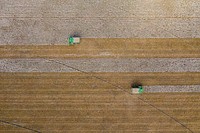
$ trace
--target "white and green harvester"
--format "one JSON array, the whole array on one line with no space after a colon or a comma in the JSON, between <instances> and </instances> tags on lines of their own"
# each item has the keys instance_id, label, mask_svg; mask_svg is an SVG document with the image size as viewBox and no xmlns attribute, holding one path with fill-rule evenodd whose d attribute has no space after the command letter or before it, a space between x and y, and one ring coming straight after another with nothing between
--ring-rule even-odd
<instances>
[{"instance_id":1,"label":"white and green harvester","mask_svg":"<svg viewBox=\"0 0 200 133\"><path fill-rule=\"evenodd\" d=\"M68 39L68 46L72 46L73 45L81 43L80 42L80 37L74 37L70 36Z\"/></svg>"},{"instance_id":2,"label":"white and green harvester","mask_svg":"<svg viewBox=\"0 0 200 133\"><path fill-rule=\"evenodd\" d=\"M144 89L142 85L134 84L133 84L131 88L132 95L133 94L142 94L144 91Z\"/></svg>"}]
</instances>

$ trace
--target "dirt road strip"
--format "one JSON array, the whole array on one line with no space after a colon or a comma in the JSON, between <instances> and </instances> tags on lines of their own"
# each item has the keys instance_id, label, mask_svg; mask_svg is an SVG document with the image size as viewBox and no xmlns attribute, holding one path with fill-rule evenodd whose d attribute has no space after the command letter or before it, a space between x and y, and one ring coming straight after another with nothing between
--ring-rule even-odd
<instances>
[{"instance_id":1,"label":"dirt road strip","mask_svg":"<svg viewBox=\"0 0 200 133\"><path fill-rule=\"evenodd\" d=\"M107 39L96 39L82 39L80 45L70 46L66 46L66 44L50 45L46 44L41 46L32 44L32 45L28 44L12 45L4 45L0 46L0 58L65 58L69 59L76 58L130 58L200 58L200 39L113 39L115 38Z\"/></svg>"}]
</instances>

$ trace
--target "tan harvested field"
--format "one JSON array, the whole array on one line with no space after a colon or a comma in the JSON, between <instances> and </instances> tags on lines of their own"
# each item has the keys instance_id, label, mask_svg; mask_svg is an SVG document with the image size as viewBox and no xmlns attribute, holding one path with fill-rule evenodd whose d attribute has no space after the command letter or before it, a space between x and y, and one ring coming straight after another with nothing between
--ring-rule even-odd
<instances>
[{"instance_id":1,"label":"tan harvested field","mask_svg":"<svg viewBox=\"0 0 200 133\"><path fill-rule=\"evenodd\" d=\"M1 92L0 97L0 118L5 121L12 123L15 123L40 132L124 132L162 132L170 133L172 132L181 133L189 131L171 118L154 108L149 103L166 113L188 127L194 132L199 132L200 118L200 95L197 93L158 93L138 95L132 95L109 84L89 75L81 73L0 73L1 78L0 85ZM165 85L174 84L196 84L200 82L200 73L127 73L98 73L98 74L92 74L101 78L114 84L116 83L122 85L126 91L130 91L127 85L131 83L131 79L141 79L145 85L156 85L160 84ZM13 126L0 123L0 132L28 132L28 130Z\"/></svg>"},{"instance_id":2,"label":"tan harvested field","mask_svg":"<svg viewBox=\"0 0 200 133\"><path fill-rule=\"evenodd\" d=\"M115 57L120 58L200 58L200 39L82 39L80 45L72 46L66 46L66 44L56 45L22 45L24 44L18 45L4 45L0 46L0 58L71 58L111 58Z\"/></svg>"},{"instance_id":3,"label":"tan harvested field","mask_svg":"<svg viewBox=\"0 0 200 133\"><path fill-rule=\"evenodd\" d=\"M196 133L200 132L200 107L200 93L145 93L141 95L132 95L130 88L132 82L141 82L144 86L171 85L200 85L200 72L187 72L92 72L92 73L78 72L0 72L0 132L43 132L47 133L60 132L124 132L137 133L144 132L179 133L192 132ZM65 58L69 59L80 58L84 59L93 58L151 58L200 58L200 43L199 39L83 39L81 44L76 46L52 45L41 46L31 45L4 45L0 46L0 59L6 59L11 58L15 59L24 58ZM22 63L21 65L27 65Z\"/></svg>"},{"instance_id":4,"label":"tan harvested field","mask_svg":"<svg viewBox=\"0 0 200 133\"><path fill-rule=\"evenodd\" d=\"M146 72L140 73L136 73L116 72L110 73L112 72L102 73L90 73L86 74L78 73L48 73L42 72L44 73L39 73L33 72L35 73L0 73L1 80L0 83L1 85L24 84L29 84L33 85L36 83L53 85L54 84L66 84L70 83L74 80L76 80L77 81L72 83L98 83L97 84L104 82L101 80L96 80L100 78L109 82L113 84L125 85L129 85L133 82L141 82L144 86L151 85L198 85L200 82L200 73L196 72L190 73L191 72L179 73L178 72L172 73L149 73L151 72L145 73ZM89 79L96 79L95 81L91 80L87 80Z\"/></svg>"}]
</instances>

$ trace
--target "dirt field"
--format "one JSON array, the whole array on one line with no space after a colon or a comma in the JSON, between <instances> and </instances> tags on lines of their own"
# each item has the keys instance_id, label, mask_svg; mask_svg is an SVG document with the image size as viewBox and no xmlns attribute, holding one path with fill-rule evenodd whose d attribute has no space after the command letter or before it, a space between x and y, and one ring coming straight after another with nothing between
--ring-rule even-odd
<instances>
[{"instance_id":1,"label":"dirt field","mask_svg":"<svg viewBox=\"0 0 200 133\"><path fill-rule=\"evenodd\" d=\"M198 84L200 81L200 74L196 73L197 74L160 74L139 74L135 73L127 74L98 74L98 76L114 84L116 83L122 85L120 88L111 85L96 78L79 73L0 73L1 79L0 84L1 88L0 105L0 118L10 123L17 124L41 132L117 132L172 132L189 132L187 128L176 122L180 122L189 128L194 132L199 132L200 116L199 102L200 97L199 93L149 93L141 95L130 95L130 87L127 86L130 78L135 79L133 78L141 79L145 85L167 84ZM1 123L0 128L2 132L28 132L28 130L22 128ZM157 110L159 109L170 115L170 117ZM176 119L176 121L172 119L172 117ZM124 90L121 90L122 86Z\"/></svg>"}]
</instances>

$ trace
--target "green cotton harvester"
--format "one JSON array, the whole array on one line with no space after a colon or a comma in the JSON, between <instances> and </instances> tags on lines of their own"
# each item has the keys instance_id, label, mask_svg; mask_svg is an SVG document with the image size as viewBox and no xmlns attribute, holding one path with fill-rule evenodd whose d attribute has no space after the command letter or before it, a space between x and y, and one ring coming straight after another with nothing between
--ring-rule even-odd
<instances>
[{"instance_id":1,"label":"green cotton harvester","mask_svg":"<svg viewBox=\"0 0 200 133\"><path fill-rule=\"evenodd\" d=\"M68 39L68 46L71 46L76 44L80 44L80 37L74 37L70 36Z\"/></svg>"},{"instance_id":2,"label":"green cotton harvester","mask_svg":"<svg viewBox=\"0 0 200 133\"><path fill-rule=\"evenodd\" d=\"M144 89L142 85L138 84L132 84L131 89L132 94L142 94L144 91Z\"/></svg>"}]
</instances>

